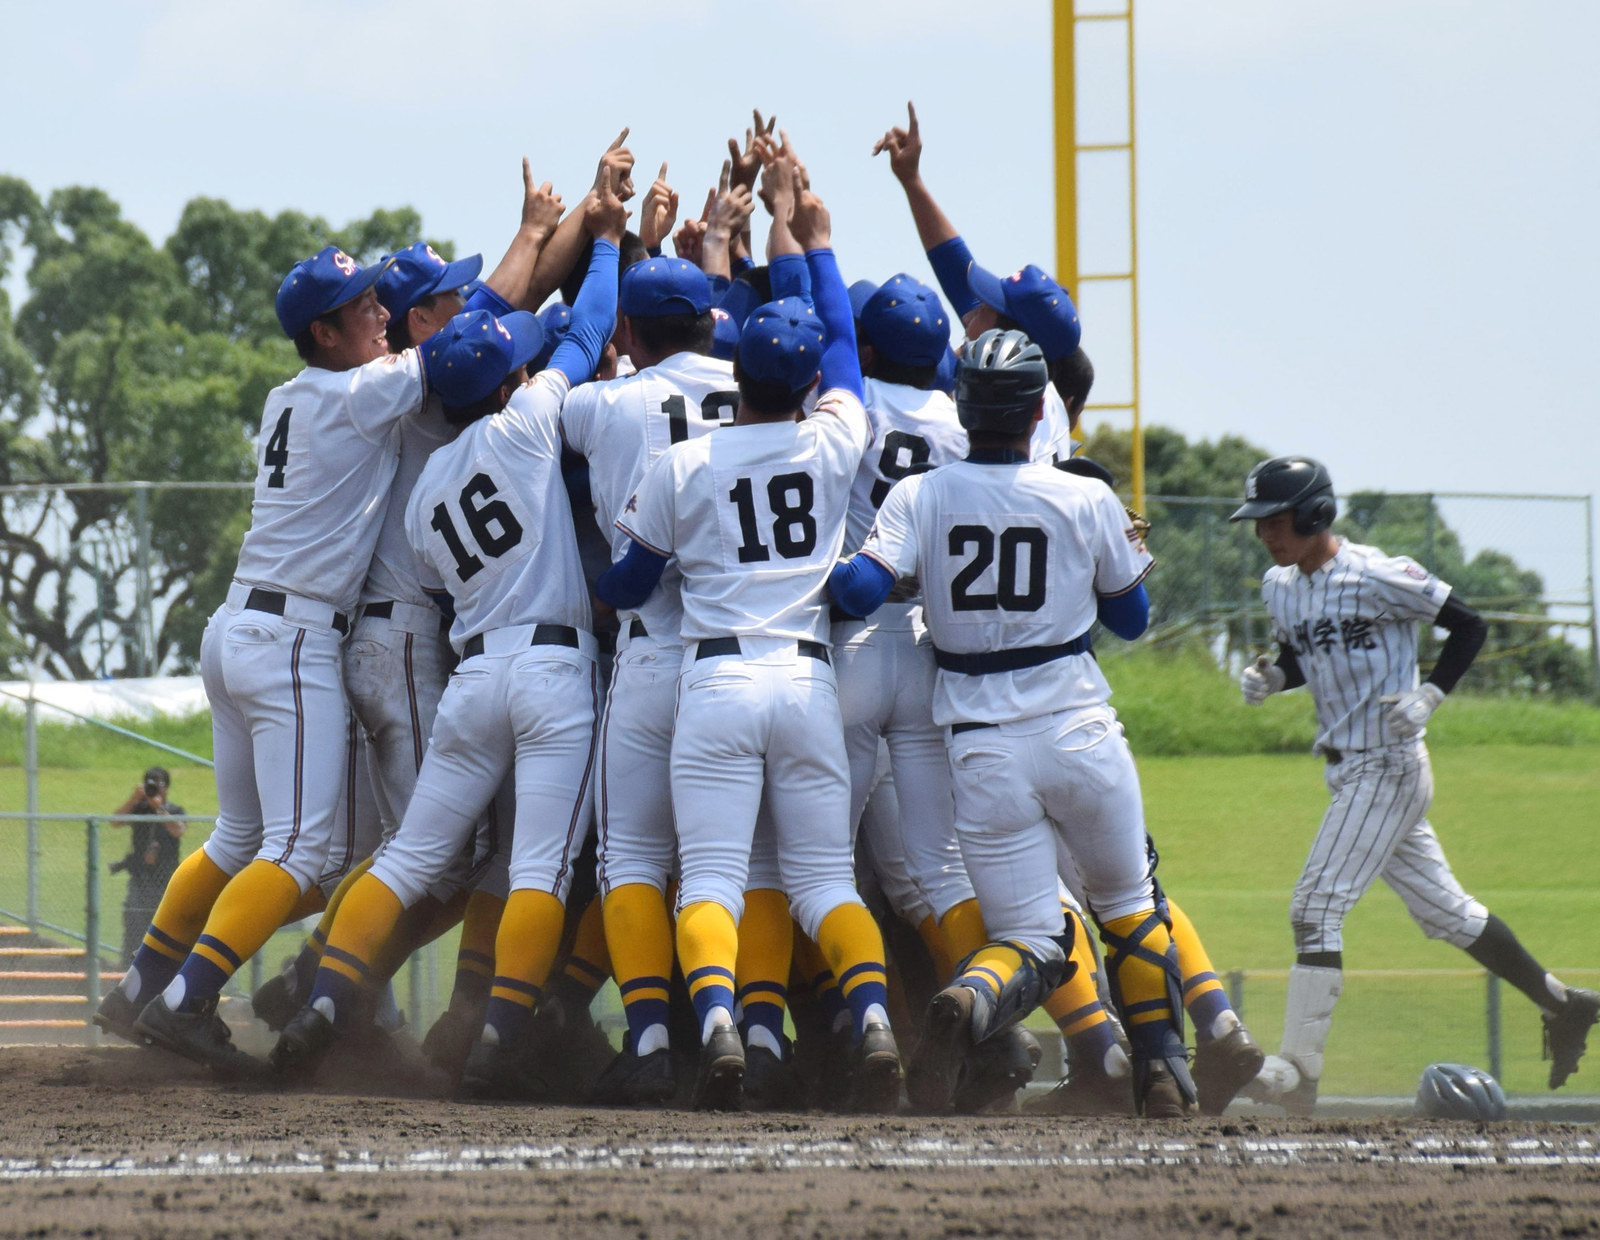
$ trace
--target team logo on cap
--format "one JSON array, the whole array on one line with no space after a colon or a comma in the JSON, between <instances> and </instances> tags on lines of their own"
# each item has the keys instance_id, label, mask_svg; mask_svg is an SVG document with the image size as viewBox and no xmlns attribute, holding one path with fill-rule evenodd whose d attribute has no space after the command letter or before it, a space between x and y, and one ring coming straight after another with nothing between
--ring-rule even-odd
<instances>
[{"instance_id":1,"label":"team logo on cap","mask_svg":"<svg viewBox=\"0 0 1600 1240\"><path fill-rule=\"evenodd\" d=\"M1246 500L1253 500L1257 498L1257 481L1254 474L1247 477L1246 484Z\"/></svg>"},{"instance_id":2,"label":"team logo on cap","mask_svg":"<svg viewBox=\"0 0 1600 1240\"><path fill-rule=\"evenodd\" d=\"M425 251L428 257L439 266L443 267L447 265L446 261L437 253L431 245L425 245Z\"/></svg>"},{"instance_id":3,"label":"team logo on cap","mask_svg":"<svg viewBox=\"0 0 1600 1240\"><path fill-rule=\"evenodd\" d=\"M347 278L356 275L357 265L353 259L342 251L336 251L332 257L332 262Z\"/></svg>"}]
</instances>

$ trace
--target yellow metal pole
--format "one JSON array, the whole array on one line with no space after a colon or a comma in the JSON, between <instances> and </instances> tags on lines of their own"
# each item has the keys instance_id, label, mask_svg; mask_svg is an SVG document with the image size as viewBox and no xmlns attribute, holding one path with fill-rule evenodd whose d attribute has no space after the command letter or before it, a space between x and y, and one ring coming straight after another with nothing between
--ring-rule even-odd
<instances>
[{"instance_id":1,"label":"yellow metal pole","mask_svg":"<svg viewBox=\"0 0 1600 1240\"><path fill-rule=\"evenodd\" d=\"M1131 343L1132 465L1133 508L1142 512L1145 508L1145 447L1140 408L1140 383L1136 160L1135 62L1134 41L1134 0L1128 0L1127 27L1128 147L1129 173Z\"/></svg>"},{"instance_id":2,"label":"yellow metal pole","mask_svg":"<svg viewBox=\"0 0 1600 1240\"><path fill-rule=\"evenodd\" d=\"M1053 62L1056 228L1056 279L1074 298L1078 298L1077 165L1075 74L1075 0L1053 0Z\"/></svg>"}]
</instances>

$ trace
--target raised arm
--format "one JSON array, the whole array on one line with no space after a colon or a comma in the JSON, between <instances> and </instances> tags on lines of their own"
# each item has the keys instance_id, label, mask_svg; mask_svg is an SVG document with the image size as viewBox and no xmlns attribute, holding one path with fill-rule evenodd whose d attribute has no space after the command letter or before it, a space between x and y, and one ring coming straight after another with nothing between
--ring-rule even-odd
<instances>
[{"instance_id":1,"label":"raised arm","mask_svg":"<svg viewBox=\"0 0 1600 1240\"><path fill-rule=\"evenodd\" d=\"M572 307L571 327L550 358L548 368L561 370L573 386L588 381L594 373L606 344L615 330L617 308L619 247L629 214L612 186L610 169L604 172L597 207L587 216L594 242L586 277Z\"/></svg>"},{"instance_id":2,"label":"raised arm","mask_svg":"<svg viewBox=\"0 0 1600 1240\"><path fill-rule=\"evenodd\" d=\"M519 228L503 257L483 283L513 308L534 309L538 303L528 304L527 297L537 261L547 241L557 228L563 211L562 199L553 190L551 182L535 185L528 159L524 157L522 164L524 183L524 198Z\"/></svg>"},{"instance_id":3,"label":"raised arm","mask_svg":"<svg viewBox=\"0 0 1600 1240\"><path fill-rule=\"evenodd\" d=\"M631 151L623 144L630 130L625 127L601 157L593 187L578 206L563 219L545 244L538 257L524 303L529 308L537 308L556 290L578 262L589 240L588 215L599 206L601 181L609 171L615 196L624 202L633 196L632 170L634 161Z\"/></svg>"},{"instance_id":4,"label":"raised arm","mask_svg":"<svg viewBox=\"0 0 1600 1240\"><path fill-rule=\"evenodd\" d=\"M702 244L702 268L709 277L719 277L732 281L731 249L733 242L746 228L754 206L754 198L748 187L731 183L732 164L725 160L716 194L709 203L706 228Z\"/></svg>"},{"instance_id":5,"label":"raised arm","mask_svg":"<svg viewBox=\"0 0 1600 1240\"><path fill-rule=\"evenodd\" d=\"M923 146L914 105L908 102L908 124L906 128L893 127L874 145L873 154L889 153L891 170L902 186L922 245L929 259L944 294L958 317L964 319L979 303L967 284L967 271L974 258L954 226L936 202L920 176L920 162Z\"/></svg>"},{"instance_id":6,"label":"raised arm","mask_svg":"<svg viewBox=\"0 0 1600 1240\"><path fill-rule=\"evenodd\" d=\"M820 386L823 391L841 387L863 400L864 393L853 318L847 290L831 247L831 222L828 211L819 197L807 189L800 194L795 206L792 223L795 238L804 248L811 279L813 302L824 329L824 350L820 365Z\"/></svg>"}]
</instances>

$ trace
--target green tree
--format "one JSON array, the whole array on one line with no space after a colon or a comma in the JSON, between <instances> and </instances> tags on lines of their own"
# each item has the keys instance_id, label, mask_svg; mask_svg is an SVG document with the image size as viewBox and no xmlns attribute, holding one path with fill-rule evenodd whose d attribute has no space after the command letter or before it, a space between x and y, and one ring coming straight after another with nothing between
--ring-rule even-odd
<instances>
[{"instance_id":1,"label":"green tree","mask_svg":"<svg viewBox=\"0 0 1600 1240\"><path fill-rule=\"evenodd\" d=\"M288 211L272 217L205 197L190 201L171 237L157 248L102 190L70 186L41 199L24 181L0 177L0 281L25 252L27 294L16 314L0 290L0 484L243 481L253 476L255 435L265 394L301 365L277 325L273 301L282 275L296 260L333 242L365 262L417 239L422 225L412 209L381 210L336 230L322 219ZM147 643L151 666L195 664L202 624L224 595L248 515L248 492L167 489L147 497L151 595L161 621L147 639L138 634L138 500L132 491L61 491L7 495L0 499L0 598L6 613L0 632L0 666L13 676L30 650L53 676L82 677L96 674L101 648L113 647L107 670L134 673Z\"/></svg>"}]
</instances>

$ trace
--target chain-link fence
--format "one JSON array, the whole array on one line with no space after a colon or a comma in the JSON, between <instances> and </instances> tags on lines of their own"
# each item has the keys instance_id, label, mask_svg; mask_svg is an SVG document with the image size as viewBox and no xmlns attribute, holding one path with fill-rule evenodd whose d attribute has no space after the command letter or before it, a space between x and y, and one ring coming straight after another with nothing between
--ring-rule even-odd
<instances>
[{"instance_id":1,"label":"chain-link fence","mask_svg":"<svg viewBox=\"0 0 1600 1240\"><path fill-rule=\"evenodd\" d=\"M1342 498L1338 532L1393 554L1407 554L1451 584L1458 596L1485 614L1491 634L1464 685L1481 690L1595 696L1600 689L1597 661L1592 499L1582 496L1358 493ZM1260 600L1260 581L1271 562L1249 522L1229 523L1238 498L1154 496L1147 500L1153 527L1147 541L1160 564L1150 582L1153 643L1204 640L1221 659L1233 661L1269 648L1271 628ZM1431 657L1432 634L1424 636L1423 661Z\"/></svg>"}]
</instances>

